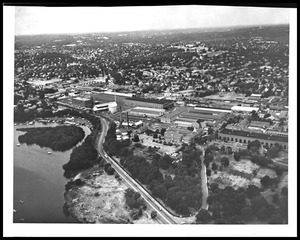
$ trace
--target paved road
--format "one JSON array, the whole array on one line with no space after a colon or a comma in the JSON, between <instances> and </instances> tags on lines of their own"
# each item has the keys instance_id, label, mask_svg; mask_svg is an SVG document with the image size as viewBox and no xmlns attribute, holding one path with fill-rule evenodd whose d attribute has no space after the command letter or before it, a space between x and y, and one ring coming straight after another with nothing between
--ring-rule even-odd
<instances>
[{"instance_id":1,"label":"paved road","mask_svg":"<svg viewBox=\"0 0 300 240\"><path fill-rule=\"evenodd\" d=\"M202 158L201 177L201 181L202 199L202 203L201 208L207 210L208 208L207 199L208 195L207 178L206 171L206 167L204 163L203 162L205 153L205 149L202 147L198 147L201 149L202 153Z\"/></svg>"},{"instance_id":2,"label":"paved road","mask_svg":"<svg viewBox=\"0 0 300 240\"><path fill-rule=\"evenodd\" d=\"M201 208L207 210L208 208L207 199L208 195L207 178L206 171L206 167L204 163L202 162L201 176L202 192L202 204Z\"/></svg>"},{"instance_id":3,"label":"paved road","mask_svg":"<svg viewBox=\"0 0 300 240\"><path fill-rule=\"evenodd\" d=\"M126 181L129 186L136 191L138 191L148 204L150 206L154 209L153 210L157 211L158 215L161 220L162 223L169 224L179 224L178 220L174 217L166 210L161 206L159 202L155 199L133 179L129 175L126 171L119 166L111 157L107 155L103 149L102 145L104 141L108 128L108 124L107 121L102 118L101 117L102 127L102 131L97 147L98 153L108 162L113 166L116 171L124 181Z\"/></svg>"}]
</instances>

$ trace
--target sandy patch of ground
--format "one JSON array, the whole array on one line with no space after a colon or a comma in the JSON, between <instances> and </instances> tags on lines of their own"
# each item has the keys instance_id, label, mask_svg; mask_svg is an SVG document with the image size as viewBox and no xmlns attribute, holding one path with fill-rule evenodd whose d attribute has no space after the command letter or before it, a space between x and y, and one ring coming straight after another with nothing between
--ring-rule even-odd
<instances>
[{"instance_id":1,"label":"sandy patch of ground","mask_svg":"<svg viewBox=\"0 0 300 240\"><path fill-rule=\"evenodd\" d=\"M273 178L277 177L276 171L272 169L266 168L259 168L261 169L257 172L257 176L255 177L259 178L262 178L267 175L271 178Z\"/></svg>"},{"instance_id":2,"label":"sandy patch of ground","mask_svg":"<svg viewBox=\"0 0 300 240\"><path fill-rule=\"evenodd\" d=\"M157 224L158 222L156 220L152 219L148 216L146 215L148 214L142 214L144 215L137 220L134 220L133 223L136 224Z\"/></svg>"},{"instance_id":3,"label":"sandy patch of ground","mask_svg":"<svg viewBox=\"0 0 300 240\"><path fill-rule=\"evenodd\" d=\"M214 182L219 184L220 187L223 188L227 186L231 186L236 189L240 187L246 187L250 184L256 185L256 186L260 187L260 179L253 178L253 170L255 170L259 168L259 166L253 163L250 160L242 159L241 160L237 162L238 161L231 160L230 165L223 171L217 171L217 173L212 172L211 176L209 178L209 182L210 184Z\"/></svg>"},{"instance_id":4,"label":"sandy patch of ground","mask_svg":"<svg viewBox=\"0 0 300 240\"><path fill-rule=\"evenodd\" d=\"M91 170L87 170L81 174L81 178L85 183L81 186L72 185L74 186L64 194L66 202L65 206L68 212L76 219L80 222L89 223L153 223L154 220L142 216L140 220L132 221L130 214L130 210L126 207L124 192L129 187L122 181L117 180L113 175L108 175L99 168L94 168ZM148 216L145 212L143 215Z\"/></svg>"},{"instance_id":5,"label":"sandy patch of ground","mask_svg":"<svg viewBox=\"0 0 300 240\"><path fill-rule=\"evenodd\" d=\"M124 191L128 188L126 186L114 178L114 176L110 176L104 173L96 172L100 175L93 176L89 179L84 178L85 184L82 186L73 186L70 190L65 193L65 198L70 200L66 202L68 210L75 218L81 222L106 223L125 223L130 222L129 212L125 209L125 202Z\"/></svg>"},{"instance_id":6,"label":"sandy patch of ground","mask_svg":"<svg viewBox=\"0 0 300 240\"><path fill-rule=\"evenodd\" d=\"M252 175L254 170L258 169L259 167L258 165L253 163L249 160L245 159L241 159L241 160L237 162L238 161L232 160L230 164L231 169L236 170L237 170L246 174L250 174Z\"/></svg>"},{"instance_id":7,"label":"sandy patch of ground","mask_svg":"<svg viewBox=\"0 0 300 240\"><path fill-rule=\"evenodd\" d=\"M209 181L211 185L211 183L218 183L220 188L225 188L226 186L230 186L236 189L240 187L246 187L248 186L250 182L248 179L238 176L231 174L226 173L228 172L219 172L216 174L212 174Z\"/></svg>"},{"instance_id":8,"label":"sandy patch of ground","mask_svg":"<svg viewBox=\"0 0 300 240\"><path fill-rule=\"evenodd\" d=\"M281 175L280 184L279 182L278 186L280 190L284 187L286 187L284 186L288 187L288 172L284 172L282 176Z\"/></svg>"}]
</instances>

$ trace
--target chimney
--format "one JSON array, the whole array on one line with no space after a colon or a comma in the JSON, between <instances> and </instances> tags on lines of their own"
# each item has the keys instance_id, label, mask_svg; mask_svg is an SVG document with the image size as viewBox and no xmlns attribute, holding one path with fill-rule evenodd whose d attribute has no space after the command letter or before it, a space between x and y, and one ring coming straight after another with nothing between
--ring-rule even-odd
<instances>
[{"instance_id":1,"label":"chimney","mask_svg":"<svg viewBox=\"0 0 300 240\"><path fill-rule=\"evenodd\" d=\"M129 129L129 112L127 112L127 129Z\"/></svg>"},{"instance_id":2,"label":"chimney","mask_svg":"<svg viewBox=\"0 0 300 240\"><path fill-rule=\"evenodd\" d=\"M122 122L122 111L121 106L119 107L120 111L120 125Z\"/></svg>"}]
</instances>

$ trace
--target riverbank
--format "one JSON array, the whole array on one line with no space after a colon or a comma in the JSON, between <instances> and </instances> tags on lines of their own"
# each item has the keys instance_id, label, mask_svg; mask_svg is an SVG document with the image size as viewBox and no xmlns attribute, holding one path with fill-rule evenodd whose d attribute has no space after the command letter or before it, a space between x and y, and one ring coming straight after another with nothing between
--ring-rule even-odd
<instances>
[{"instance_id":1,"label":"riverbank","mask_svg":"<svg viewBox=\"0 0 300 240\"><path fill-rule=\"evenodd\" d=\"M132 220L130 216L130 209L126 206L125 195L124 196L125 191L128 187L125 182L116 179L114 175L107 175L102 168L96 166L84 171L83 171L71 180L72 184L68 183L66 192L64 194L65 201L64 210L80 223L99 223L122 224L137 224L141 223L152 224L157 222L149 217L148 211L144 212L142 216L137 220ZM80 179L79 181L83 183L76 185L75 180Z\"/></svg>"},{"instance_id":2,"label":"riverbank","mask_svg":"<svg viewBox=\"0 0 300 240\"><path fill-rule=\"evenodd\" d=\"M13 223L75 223L76 221L69 216L66 216L63 211L63 206L65 202L63 195L65 190L65 186L68 180L63 175L64 171L61 167L68 162L72 149L63 152L57 151L53 151L48 147L41 147L36 144L30 145L19 143L18 137L25 133L22 131L17 131L18 128L54 127L64 125L56 122L43 123L38 121L34 121L33 124L15 124L14 129L14 135L13 162L14 166L13 173L13 208L16 210L13 214ZM84 130L85 136L88 136L91 132L88 126L79 126ZM80 145L84 139L77 144ZM47 153L51 151L51 155ZM21 199L23 203L20 202Z\"/></svg>"}]
</instances>

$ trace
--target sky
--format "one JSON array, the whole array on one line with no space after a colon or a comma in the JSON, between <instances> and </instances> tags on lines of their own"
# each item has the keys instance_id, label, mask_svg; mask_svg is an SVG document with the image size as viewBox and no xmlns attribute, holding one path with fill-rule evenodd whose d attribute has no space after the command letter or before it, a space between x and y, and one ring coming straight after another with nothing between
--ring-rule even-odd
<instances>
[{"instance_id":1,"label":"sky","mask_svg":"<svg viewBox=\"0 0 300 240\"><path fill-rule=\"evenodd\" d=\"M248 25L278 24L289 23L289 9L283 8L247 7L213 6L189 5L171 5L173 6L121 7L15 7L15 35L47 34L56 33L76 33L99 32L109 32L163 29L196 28L211 27L220 27Z\"/></svg>"}]
</instances>

